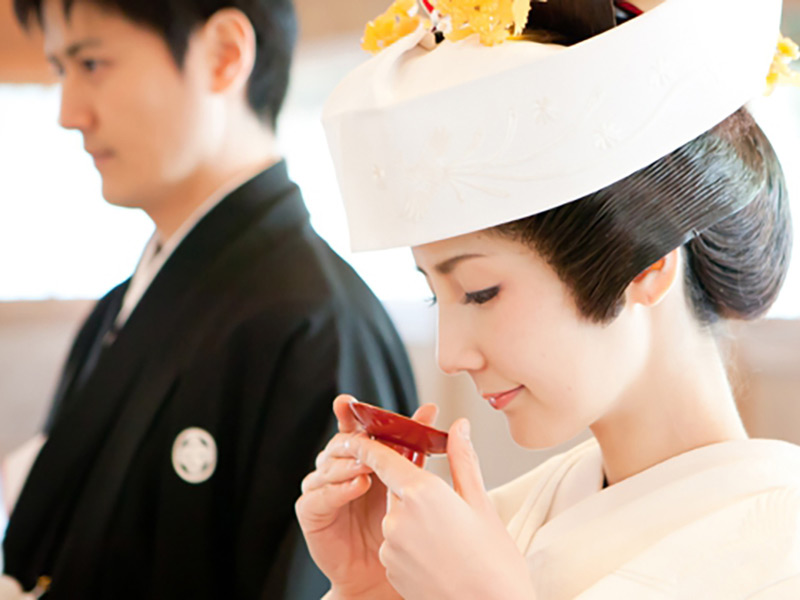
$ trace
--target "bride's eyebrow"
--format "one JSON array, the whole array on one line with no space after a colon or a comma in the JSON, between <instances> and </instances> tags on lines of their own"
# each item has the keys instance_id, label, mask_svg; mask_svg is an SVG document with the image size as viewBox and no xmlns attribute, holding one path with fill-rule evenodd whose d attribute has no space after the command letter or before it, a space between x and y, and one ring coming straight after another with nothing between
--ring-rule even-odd
<instances>
[{"instance_id":1,"label":"bride's eyebrow","mask_svg":"<svg viewBox=\"0 0 800 600\"><path fill-rule=\"evenodd\" d=\"M446 275L451 273L458 264L466 260L476 258L483 257L486 255L475 253L463 254L452 257L436 265L434 268L439 274ZM421 272L422 274L427 276L427 274L421 267L417 266L417 270Z\"/></svg>"}]
</instances>

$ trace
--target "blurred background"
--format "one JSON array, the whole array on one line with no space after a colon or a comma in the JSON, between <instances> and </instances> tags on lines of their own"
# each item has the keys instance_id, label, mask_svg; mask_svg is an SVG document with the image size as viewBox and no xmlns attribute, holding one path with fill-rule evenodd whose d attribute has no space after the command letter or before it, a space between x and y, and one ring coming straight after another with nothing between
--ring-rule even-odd
<instances>
[{"instance_id":1,"label":"blurred background","mask_svg":"<svg viewBox=\"0 0 800 600\"><path fill-rule=\"evenodd\" d=\"M100 196L100 180L77 132L62 131L57 124L59 91L41 54L40 39L23 36L12 17L11 0L0 0L0 457L38 431L72 336L94 300L131 274L153 226L143 213L107 205ZM321 106L339 78L369 56L358 47L364 23L385 10L391 0L296 0L302 30L289 97L279 126L279 137L293 177L301 186L316 229L342 255L351 262L387 306L410 350L422 399L440 404L439 426L445 428L458 416L469 416L488 485L495 486L528 469L556 451L530 452L516 448L507 433L504 419L477 396L468 378L443 376L435 365L435 310L425 303L430 294L421 275L416 272L408 249L351 255L348 249L345 220L320 121ZM741 410L751 435L800 441L800 243L781 299L765 321L732 328L724 341ZM800 89L779 89L773 96L756 101L751 108L780 154L795 203L795 215L800 215ZM783 33L800 41L800 0L785 0ZM444 473L443 460L433 460L431 469Z\"/></svg>"}]
</instances>

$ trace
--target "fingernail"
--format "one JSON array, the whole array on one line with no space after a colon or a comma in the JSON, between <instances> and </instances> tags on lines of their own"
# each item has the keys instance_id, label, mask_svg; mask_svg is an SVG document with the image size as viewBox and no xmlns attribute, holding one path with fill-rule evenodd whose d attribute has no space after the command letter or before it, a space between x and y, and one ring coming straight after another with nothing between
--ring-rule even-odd
<instances>
[{"instance_id":1,"label":"fingernail","mask_svg":"<svg viewBox=\"0 0 800 600\"><path fill-rule=\"evenodd\" d=\"M344 444L344 448L347 450L351 449L350 448L350 440L349 438L345 440Z\"/></svg>"},{"instance_id":2,"label":"fingernail","mask_svg":"<svg viewBox=\"0 0 800 600\"><path fill-rule=\"evenodd\" d=\"M469 421L465 420L462 424L460 428L460 433L466 441L471 442L470 437L470 426Z\"/></svg>"}]
</instances>

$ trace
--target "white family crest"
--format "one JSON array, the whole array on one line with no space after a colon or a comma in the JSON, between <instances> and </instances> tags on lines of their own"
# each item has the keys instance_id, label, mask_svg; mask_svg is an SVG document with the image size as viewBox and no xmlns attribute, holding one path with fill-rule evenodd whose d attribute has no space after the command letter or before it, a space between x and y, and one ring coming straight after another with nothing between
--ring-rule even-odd
<instances>
[{"instance_id":1,"label":"white family crest","mask_svg":"<svg viewBox=\"0 0 800 600\"><path fill-rule=\"evenodd\" d=\"M172 450L172 463L175 471L180 478L189 483L196 484L207 481L214 473L217 463L217 449L215 441L209 432L200 428L192 427L184 430L176 437Z\"/></svg>"}]
</instances>

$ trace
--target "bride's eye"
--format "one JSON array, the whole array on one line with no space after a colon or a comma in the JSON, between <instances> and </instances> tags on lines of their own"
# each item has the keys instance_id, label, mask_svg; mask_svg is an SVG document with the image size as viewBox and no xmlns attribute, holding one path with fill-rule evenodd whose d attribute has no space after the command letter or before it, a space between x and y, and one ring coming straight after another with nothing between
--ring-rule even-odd
<instances>
[{"instance_id":1,"label":"bride's eye","mask_svg":"<svg viewBox=\"0 0 800 600\"><path fill-rule=\"evenodd\" d=\"M464 300L465 304L483 304L493 299L498 293L500 289L498 285L474 292L466 292Z\"/></svg>"}]
</instances>

